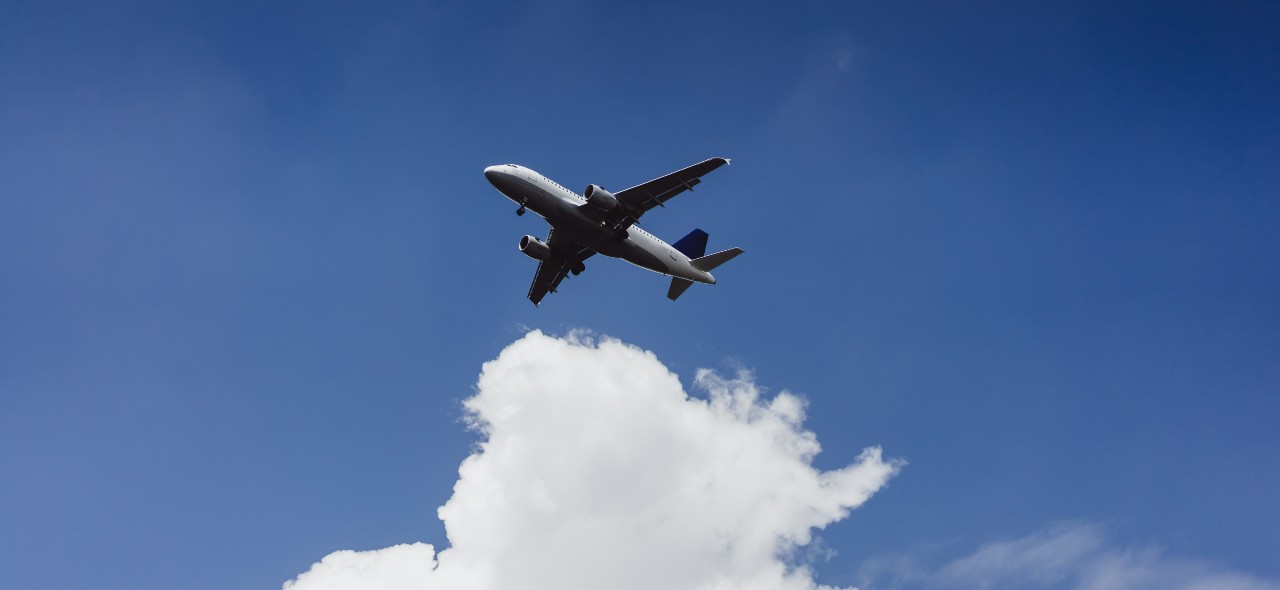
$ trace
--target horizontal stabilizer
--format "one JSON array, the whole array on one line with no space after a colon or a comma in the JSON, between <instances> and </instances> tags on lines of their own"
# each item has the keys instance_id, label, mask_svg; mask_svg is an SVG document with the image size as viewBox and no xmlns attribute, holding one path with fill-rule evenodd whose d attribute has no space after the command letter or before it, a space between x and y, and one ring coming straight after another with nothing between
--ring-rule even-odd
<instances>
[{"instance_id":1,"label":"horizontal stabilizer","mask_svg":"<svg viewBox=\"0 0 1280 590\"><path fill-rule=\"evenodd\" d=\"M672 245L675 249L691 259L702 257L704 255L708 239L708 234L704 231L700 229L695 229Z\"/></svg>"},{"instance_id":2,"label":"horizontal stabilizer","mask_svg":"<svg viewBox=\"0 0 1280 590\"><path fill-rule=\"evenodd\" d=\"M675 300L692 285L693 282L689 280L677 277L673 277L667 296L671 300Z\"/></svg>"},{"instance_id":3,"label":"horizontal stabilizer","mask_svg":"<svg viewBox=\"0 0 1280 590\"><path fill-rule=\"evenodd\" d=\"M710 271L741 254L743 250L737 247L733 248L691 260L691 264L695 269L706 272Z\"/></svg>"}]
</instances>

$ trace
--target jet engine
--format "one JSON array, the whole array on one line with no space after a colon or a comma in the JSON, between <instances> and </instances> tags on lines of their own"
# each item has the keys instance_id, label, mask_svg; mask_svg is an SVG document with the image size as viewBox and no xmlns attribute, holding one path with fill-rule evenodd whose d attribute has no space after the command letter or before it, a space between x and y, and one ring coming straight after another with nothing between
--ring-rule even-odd
<instances>
[{"instance_id":1,"label":"jet engine","mask_svg":"<svg viewBox=\"0 0 1280 590\"><path fill-rule=\"evenodd\" d=\"M530 257L542 261L550 257L551 252L549 246L545 243L530 235L526 235L521 238L519 244L519 250Z\"/></svg>"},{"instance_id":2,"label":"jet engine","mask_svg":"<svg viewBox=\"0 0 1280 590\"><path fill-rule=\"evenodd\" d=\"M588 203L594 207L606 211L611 210L617 206L617 200L614 195L601 187L597 185L591 184L584 191L584 196Z\"/></svg>"}]
</instances>

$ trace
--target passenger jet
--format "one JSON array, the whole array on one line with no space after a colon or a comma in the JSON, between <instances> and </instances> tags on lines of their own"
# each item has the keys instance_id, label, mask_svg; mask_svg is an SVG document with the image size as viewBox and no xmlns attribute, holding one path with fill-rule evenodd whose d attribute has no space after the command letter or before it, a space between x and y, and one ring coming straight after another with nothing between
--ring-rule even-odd
<instances>
[{"instance_id":1,"label":"passenger jet","mask_svg":"<svg viewBox=\"0 0 1280 590\"><path fill-rule=\"evenodd\" d=\"M730 161L723 158L713 158L614 194L595 184L588 185L581 196L531 169L513 164L491 166L484 170L485 177L504 195L519 205L516 215L523 215L528 208L543 218L552 226L545 242L527 234L519 242L520 251L540 262L527 297L537 306L548 292L553 292L570 273L576 276L585 270L584 260L597 253L624 260L646 269L672 277L667 297L674 301L694 282L713 284L717 281L709 272L743 252L739 247L704 256L708 237L707 232L697 229L670 245L634 224L644 213L700 183L701 177Z\"/></svg>"}]
</instances>

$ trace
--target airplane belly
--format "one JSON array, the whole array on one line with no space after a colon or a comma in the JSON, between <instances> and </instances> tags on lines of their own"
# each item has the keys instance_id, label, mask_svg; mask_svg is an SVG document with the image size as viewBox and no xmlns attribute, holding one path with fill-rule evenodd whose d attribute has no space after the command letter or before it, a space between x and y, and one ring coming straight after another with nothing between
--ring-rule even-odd
<instances>
[{"instance_id":1,"label":"airplane belly","mask_svg":"<svg viewBox=\"0 0 1280 590\"><path fill-rule=\"evenodd\" d=\"M663 259L632 239L619 239L609 230L600 226L595 222L581 215L575 208L565 211L564 217L555 224L557 231L564 231L567 237L605 256L623 259L636 265L663 274L671 274Z\"/></svg>"},{"instance_id":2,"label":"airplane belly","mask_svg":"<svg viewBox=\"0 0 1280 590\"><path fill-rule=\"evenodd\" d=\"M576 242L606 256L617 258L624 258L626 250L624 243L606 232L601 232L590 222L583 223L581 219L571 215L565 215L556 226L557 231L565 231L565 235Z\"/></svg>"},{"instance_id":3,"label":"airplane belly","mask_svg":"<svg viewBox=\"0 0 1280 590\"><path fill-rule=\"evenodd\" d=\"M666 275L671 274L670 270L662 258L647 250L633 243L628 241L628 247L623 258L635 265Z\"/></svg>"},{"instance_id":4,"label":"airplane belly","mask_svg":"<svg viewBox=\"0 0 1280 590\"><path fill-rule=\"evenodd\" d=\"M523 187L520 196L525 202L528 208L545 219L556 228L570 215L568 204L562 199L545 191L530 182L529 184Z\"/></svg>"}]
</instances>

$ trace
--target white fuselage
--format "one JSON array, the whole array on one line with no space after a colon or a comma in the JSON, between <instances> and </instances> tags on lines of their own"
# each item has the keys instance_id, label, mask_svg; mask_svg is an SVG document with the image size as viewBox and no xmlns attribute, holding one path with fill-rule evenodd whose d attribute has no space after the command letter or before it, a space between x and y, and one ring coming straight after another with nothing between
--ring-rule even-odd
<instances>
[{"instance_id":1,"label":"white fuselage","mask_svg":"<svg viewBox=\"0 0 1280 590\"><path fill-rule=\"evenodd\" d=\"M708 272L696 269L690 263L690 258L662 240L633 224L625 230L625 235L619 235L593 217L591 208L583 197L528 168L512 164L487 167L484 172L487 179L506 197L544 218L555 230L557 239L568 239L606 256L623 259L633 264L658 273L703 283L714 284L715 278Z\"/></svg>"}]
</instances>

